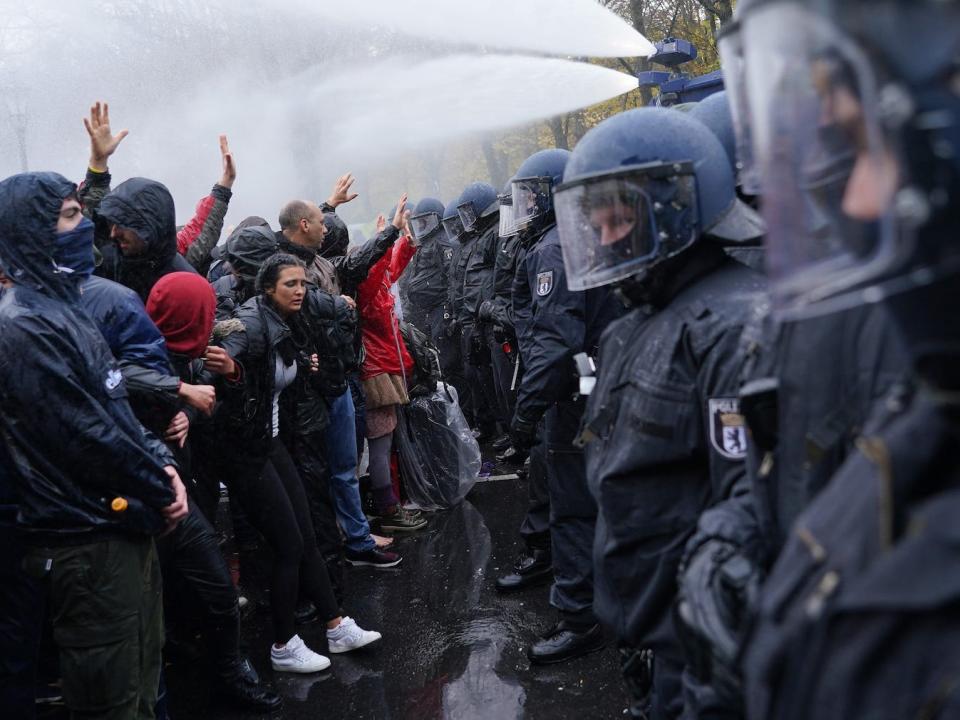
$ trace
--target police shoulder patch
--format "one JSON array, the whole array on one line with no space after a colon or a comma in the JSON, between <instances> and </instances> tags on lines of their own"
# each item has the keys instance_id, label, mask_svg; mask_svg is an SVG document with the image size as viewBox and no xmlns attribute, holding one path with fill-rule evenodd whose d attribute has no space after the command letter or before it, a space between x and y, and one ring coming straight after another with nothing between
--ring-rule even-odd
<instances>
[{"instance_id":1,"label":"police shoulder patch","mask_svg":"<svg viewBox=\"0 0 960 720\"><path fill-rule=\"evenodd\" d=\"M447 260L451 260L453 255L453 249L448 247L445 247L443 251L445 259Z\"/></svg>"},{"instance_id":2,"label":"police shoulder patch","mask_svg":"<svg viewBox=\"0 0 960 720\"><path fill-rule=\"evenodd\" d=\"M537 275L537 292L538 296L543 297L549 295L553 288L554 282L554 270L542 272Z\"/></svg>"},{"instance_id":3,"label":"police shoulder patch","mask_svg":"<svg viewBox=\"0 0 960 720\"><path fill-rule=\"evenodd\" d=\"M746 426L744 416L740 413L739 400L735 398L717 398L709 400L708 406L711 444L720 455L730 460L741 460L745 458L747 447Z\"/></svg>"}]
</instances>

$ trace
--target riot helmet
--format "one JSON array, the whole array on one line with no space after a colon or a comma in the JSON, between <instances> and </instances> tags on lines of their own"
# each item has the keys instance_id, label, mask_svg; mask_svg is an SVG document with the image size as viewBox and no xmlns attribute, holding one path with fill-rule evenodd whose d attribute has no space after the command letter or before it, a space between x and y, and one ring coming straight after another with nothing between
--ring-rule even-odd
<instances>
[{"instance_id":1,"label":"riot helmet","mask_svg":"<svg viewBox=\"0 0 960 720\"><path fill-rule=\"evenodd\" d=\"M691 247L703 234L739 242L755 231L754 223L742 213L746 206L737 201L732 170L720 142L702 123L674 110L649 107L629 111L609 118L588 132L576 147L564 172L564 181L556 190L557 221L570 290L583 290L646 274L651 268Z\"/></svg>"},{"instance_id":2,"label":"riot helmet","mask_svg":"<svg viewBox=\"0 0 960 720\"><path fill-rule=\"evenodd\" d=\"M960 3L931 0L820 0L813 2L770 0L755 3L740 18L746 85L753 127L753 150L764 188L764 209L769 225L767 259L775 308L787 316L802 317L844 309L950 279L960 271L960 253L953 239L960 215ZM911 39L921 39L921 49Z\"/></svg>"},{"instance_id":3,"label":"riot helmet","mask_svg":"<svg viewBox=\"0 0 960 720\"><path fill-rule=\"evenodd\" d=\"M502 238L512 237L516 232L513 209L512 188L512 182L508 181L501 192L498 196L500 219L499 236Z\"/></svg>"},{"instance_id":4,"label":"riot helmet","mask_svg":"<svg viewBox=\"0 0 960 720\"><path fill-rule=\"evenodd\" d=\"M467 234L465 230L458 211L458 200L453 200L448 204L443 213L442 222L443 226L448 238L452 242L462 242Z\"/></svg>"},{"instance_id":5,"label":"riot helmet","mask_svg":"<svg viewBox=\"0 0 960 720\"><path fill-rule=\"evenodd\" d=\"M697 103L691 104L689 111L689 115L704 124L715 136L720 142L726 154L736 181L739 185L740 165L737 160L737 147L731 112L726 91L721 91L712 95ZM744 219L752 222L754 226L752 236L743 240L759 240L764 236L765 228L762 219L752 207L746 206L740 210ZM737 202L745 202L740 197Z\"/></svg>"},{"instance_id":6,"label":"riot helmet","mask_svg":"<svg viewBox=\"0 0 960 720\"><path fill-rule=\"evenodd\" d=\"M488 183L476 182L467 186L459 197L457 208L465 231L470 232L478 232L480 220L491 216L499 210L496 190Z\"/></svg>"},{"instance_id":7,"label":"riot helmet","mask_svg":"<svg viewBox=\"0 0 960 720\"><path fill-rule=\"evenodd\" d=\"M427 197L420 201L414 208L409 221L410 231L419 243L433 236L441 227L445 208L439 200Z\"/></svg>"},{"instance_id":8,"label":"riot helmet","mask_svg":"<svg viewBox=\"0 0 960 720\"><path fill-rule=\"evenodd\" d=\"M571 155L569 151L560 149L547 149L533 154L521 165L511 182L513 199L514 222L516 230L529 234L537 234L554 222L555 214L553 195L554 189L562 181L564 169Z\"/></svg>"},{"instance_id":9,"label":"riot helmet","mask_svg":"<svg viewBox=\"0 0 960 720\"><path fill-rule=\"evenodd\" d=\"M717 45L722 65L724 85L727 96L736 146L737 180L744 193L751 195L759 195L761 184L759 174L754 160L749 106L747 96L741 20L748 12L762 0L740 0L735 7L732 21L726 24L717 35Z\"/></svg>"}]
</instances>

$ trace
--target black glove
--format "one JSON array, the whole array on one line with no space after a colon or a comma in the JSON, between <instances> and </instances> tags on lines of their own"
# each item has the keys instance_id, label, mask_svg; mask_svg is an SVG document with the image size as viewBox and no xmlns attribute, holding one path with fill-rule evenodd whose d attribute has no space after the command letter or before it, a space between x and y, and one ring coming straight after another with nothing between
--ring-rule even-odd
<instances>
[{"instance_id":1,"label":"black glove","mask_svg":"<svg viewBox=\"0 0 960 720\"><path fill-rule=\"evenodd\" d=\"M477 312L477 318L479 322L492 322L494 318L493 319L494 304L492 300L485 300L479 305Z\"/></svg>"},{"instance_id":2,"label":"black glove","mask_svg":"<svg viewBox=\"0 0 960 720\"><path fill-rule=\"evenodd\" d=\"M742 694L740 673L737 660L742 635L746 622L756 603L760 581L759 568L743 554L735 544L719 538L707 540L697 548L679 570L676 614L678 634L690 661L691 670L697 678L710 684L720 696L731 702L737 702Z\"/></svg>"},{"instance_id":3,"label":"black glove","mask_svg":"<svg viewBox=\"0 0 960 720\"><path fill-rule=\"evenodd\" d=\"M454 319L450 319L445 329L445 333L446 337L451 339L455 337L459 334L460 328L459 323Z\"/></svg>"},{"instance_id":4,"label":"black glove","mask_svg":"<svg viewBox=\"0 0 960 720\"><path fill-rule=\"evenodd\" d=\"M526 419L516 414L512 421L510 433L513 447L518 450L528 452L532 446L536 444L537 427L537 423Z\"/></svg>"}]
</instances>

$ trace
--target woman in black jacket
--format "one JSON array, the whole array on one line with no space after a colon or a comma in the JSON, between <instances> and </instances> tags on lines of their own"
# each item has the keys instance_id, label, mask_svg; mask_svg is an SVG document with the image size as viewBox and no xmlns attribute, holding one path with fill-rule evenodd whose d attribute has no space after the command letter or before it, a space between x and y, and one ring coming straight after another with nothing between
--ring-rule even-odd
<instances>
[{"instance_id":1,"label":"woman in black jacket","mask_svg":"<svg viewBox=\"0 0 960 720\"><path fill-rule=\"evenodd\" d=\"M294 632L294 614L301 582L305 596L312 601L327 624L327 638L331 654L353 650L380 639L380 633L362 630L350 617L341 617L315 537L304 487L286 448L281 441L281 394L295 383L298 375L317 371L317 359L299 315L307 290L304 264L293 256L277 254L264 263L257 278L257 295L238 308L232 321L233 329L221 341L221 347L209 347L205 357L206 368L223 376L224 403L216 417L224 436L225 477L231 478L231 490L238 493L251 523L266 538L274 554L270 599L275 639L270 655L275 671L310 673L326 669L330 660L310 650Z\"/></svg>"}]
</instances>

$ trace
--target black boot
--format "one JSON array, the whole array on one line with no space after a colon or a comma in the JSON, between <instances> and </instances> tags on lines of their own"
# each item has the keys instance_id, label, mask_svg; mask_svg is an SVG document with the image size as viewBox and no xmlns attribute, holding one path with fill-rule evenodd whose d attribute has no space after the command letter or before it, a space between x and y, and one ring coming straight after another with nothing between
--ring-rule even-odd
<instances>
[{"instance_id":1,"label":"black boot","mask_svg":"<svg viewBox=\"0 0 960 720\"><path fill-rule=\"evenodd\" d=\"M526 462L528 454L524 451L518 450L512 446L508 446L503 452L495 456L496 462L503 464L508 464L516 466L522 465Z\"/></svg>"},{"instance_id":2,"label":"black boot","mask_svg":"<svg viewBox=\"0 0 960 720\"><path fill-rule=\"evenodd\" d=\"M545 633L540 640L529 647L527 653L529 660L535 664L550 664L564 662L602 649L605 645L605 638L602 629L599 624L584 626L572 625L565 621L561 621Z\"/></svg>"},{"instance_id":3,"label":"black boot","mask_svg":"<svg viewBox=\"0 0 960 720\"><path fill-rule=\"evenodd\" d=\"M228 622L210 628L208 635L212 663L216 674L215 686L219 697L236 706L261 711L273 711L282 705L281 697L268 688L260 684L260 678L250 662L239 653L239 622Z\"/></svg>"},{"instance_id":4,"label":"black boot","mask_svg":"<svg viewBox=\"0 0 960 720\"><path fill-rule=\"evenodd\" d=\"M498 592L504 593L520 591L528 588L549 583L553 577L551 553L549 549L537 548L532 548L520 556L516 561L513 572L501 577L496 580L496 588Z\"/></svg>"},{"instance_id":5,"label":"black boot","mask_svg":"<svg viewBox=\"0 0 960 720\"><path fill-rule=\"evenodd\" d=\"M282 707L282 698L275 692L260 684L251 684L244 681L239 674L229 678L219 678L217 684L217 692L223 700L233 705L247 709L261 711L272 711Z\"/></svg>"}]
</instances>

